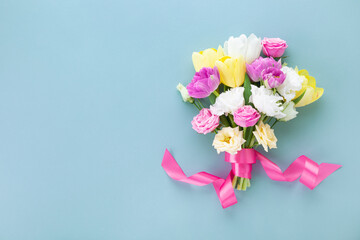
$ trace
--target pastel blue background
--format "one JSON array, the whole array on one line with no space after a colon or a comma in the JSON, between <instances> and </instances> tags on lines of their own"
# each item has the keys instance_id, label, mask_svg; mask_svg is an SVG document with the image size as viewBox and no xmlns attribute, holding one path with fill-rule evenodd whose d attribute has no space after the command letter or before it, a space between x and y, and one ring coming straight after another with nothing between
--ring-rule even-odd
<instances>
[{"instance_id":1,"label":"pastel blue background","mask_svg":"<svg viewBox=\"0 0 360 240\"><path fill-rule=\"evenodd\" d=\"M85 239L298 239L360 239L360 194L359 123L359 38L360 6L359 1L240 1L116 1L44 0L10 1L0 0L0 240ZM198 187L174 181L167 176L160 165L165 148L168 147L188 176L202 170L224 177L228 174L229 167L211 146L213 135L198 135L191 128L190 122L196 111L193 106L183 103L175 88L178 82L188 83L194 73L191 58L192 52L222 44L229 36L253 33L259 36L280 37L287 40L289 47L287 51L289 65L308 69L325 91L324 96L315 104L299 109L299 117L287 123L277 125L278 148L266 154L284 170L297 157L304 154L317 161L343 164L343 168L332 175L312 191L298 182L288 183L270 181L259 164L254 167L252 186L246 193L237 192L238 204L225 210L221 208L212 186Z\"/></svg>"}]
</instances>

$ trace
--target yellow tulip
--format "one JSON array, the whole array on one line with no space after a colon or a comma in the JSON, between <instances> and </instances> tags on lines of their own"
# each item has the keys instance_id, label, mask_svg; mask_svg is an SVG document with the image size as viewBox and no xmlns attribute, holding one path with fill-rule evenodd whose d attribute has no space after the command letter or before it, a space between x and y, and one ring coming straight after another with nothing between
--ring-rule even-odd
<instances>
[{"instance_id":1,"label":"yellow tulip","mask_svg":"<svg viewBox=\"0 0 360 240\"><path fill-rule=\"evenodd\" d=\"M192 59L196 73L197 72L202 68L205 67L212 67L212 69L215 65L215 62L224 56L224 52L222 47L219 45L218 49L210 48L203 51L198 52L194 52L192 55Z\"/></svg>"},{"instance_id":2,"label":"yellow tulip","mask_svg":"<svg viewBox=\"0 0 360 240\"><path fill-rule=\"evenodd\" d=\"M245 61L243 57L242 56L238 58L233 58L226 56L216 61L215 65L218 69L220 74L220 81L225 85L233 88L241 86L244 82L246 69Z\"/></svg>"},{"instance_id":3,"label":"yellow tulip","mask_svg":"<svg viewBox=\"0 0 360 240\"><path fill-rule=\"evenodd\" d=\"M316 81L314 77L310 76L307 70L304 69L299 71L298 72L299 75L304 77L304 80L302 84L302 88L300 91L296 92L296 94L294 98L295 99L301 95L305 92L304 96L301 99L295 106L296 107L300 107L305 106L317 100L323 95L324 90L325 89L316 87Z\"/></svg>"}]
</instances>

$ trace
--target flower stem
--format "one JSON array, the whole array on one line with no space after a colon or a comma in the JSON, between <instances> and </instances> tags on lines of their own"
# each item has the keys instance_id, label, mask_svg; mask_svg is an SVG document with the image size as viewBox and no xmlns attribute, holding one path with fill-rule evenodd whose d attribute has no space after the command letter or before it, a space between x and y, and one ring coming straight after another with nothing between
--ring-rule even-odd
<instances>
[{"instance_id":1,"label":"flower stem","mask_svg":"<svg viewBox=\"0 0 360 240\"><path fill-rule=\"evenodd\" d=\"M277 118L276 120L271 126L272 129L274 126L278 121Z\"/></svg>"},{"instance_id":2,"label":"flower stem","mask_svg":"<svg viewBox=\"0 0 360 240\"><path fill-rule=\"evenodd\" d=\"M265 114L261 114L261 117L259 121L257 122L259 123L265 119L266 115Z\"/></svg>"},{"instance_id":3,"label":"flower stem","mask_svg":"<svg viewBox=\"0 0 360 240\"><path fill-rule=\"evenodd\" d=\"M227 91L228 89L228 88L225 84L223 87L223 92Z\"/></svg>"},{"instance_id":4,"label":"flower stem","mask_svg":"<svg viewBox=\"0 0 360 240\"><path fill-rule=\"evenodd\" d=\"M203 107L204 109L204 107L200 100L198 98L197 100L200 107L200 111Z\"/></svg>"},{"instance_id":5,"label":"flower stem","mask_svg":"<svg viewBox=\"0 0 360 240\"><path fill-rule=\"evenodd\" d=\"M246 138L248 130L250 130L246 127L244 127L243 130L243 138L246 140L248 138ZM246 148L245 147L247 143L248 142L245 141L242 146L242 148Z\"/></svg>"},{"instance_id":6,"label":"flower stem","mask_svg":"<svg viewBox=\"0 0 360 240\"><path fill-rule=\"evenodd\" d=\"M235 175L232 181L232 184L233 188L238 190L245 191L246 191L247 188L251 186L250 183L250 179L236 176Z\"/></svg>"},{"instance_id":7,"label":"flower stem","mask_svg":"<svg viewBox=\"0 0 360 240\"><path fill-rule=\"evenodd\" d=\"M196 103L195 101L192 103L200 112L201 108L199 108L199 107Z\"/></svg>"},{"instance_id":8,"label":"flower stem","mask_svg":"<svg viewBox=\"0 0 360 240\"><path fill-rule=\"evenodd\" d=\"M219 95L219 94L216 89L213 93L217 98Z\"/></svg>"},{"instance_id":9,"label":"flower stem","mask_svg":"<svg viewBox=\"0 0 360 240\"><path fill-rule=\"evenodd\" d=\"M249 127L251 128L247 128L247 131L245 137L246 137L246 141L247 145L246 146L247 148L251 148L251 139L253 135L253 132L252 134L254 127L254 126Z\"/></svg>"},{"instance_id":10,"label":"flower stem","mask_svg":"<svg viewBox=\"0 0 360 240\"><path fill-rule=\"evenodd\" d=\"M233 117L230 113L228 116L228 117L230 121L232 127L235 128L237 126L233 119Z\"/></svg>"},{"instance_id":11,"label":"flower stem","mask_svg":"<svg viewBox=\"0 0 360 240\"><path fill-rule=\"evenodd\" d=\"M236 184L237 178L235 175L232 181L232 185L235 190L236 188Z\"/></svg>"},{"instance_id":12,"label":"flower stem","mask_svg":"<svg viewBox=\"0 0 360 240\"><path fill-rule=\"evenodd\" d=\"M263 119L263 123L265 124L270 118L271 117L267 116Z\"/></svg>"},{"instance_id":13,"label":"flower stem","mask_svg":"<svg viewBox=\"0 0 360 240\"><path fill-rule=\"evenodd\" d=\"M240 183L237 189L239 190L243 190L243 186L244 178L241 177L240 179Z\"/></svg>"},{"instance_id":14,"label":"flower stem","mask_svg":"<svg viewBox=\"0 0 360 240\"><path fill-rule=\"evenodd\" d=\"M252 148L255 142L255 136L253 133L252 135L249 146L247 147Z\"/></svg>"}]
</instances>

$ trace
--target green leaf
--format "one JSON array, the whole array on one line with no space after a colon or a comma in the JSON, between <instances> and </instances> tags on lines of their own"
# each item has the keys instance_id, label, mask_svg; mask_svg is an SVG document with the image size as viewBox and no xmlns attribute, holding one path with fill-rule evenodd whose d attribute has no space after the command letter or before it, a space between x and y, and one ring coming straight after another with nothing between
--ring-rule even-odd
<instances>
[{"instance_id":1,"label":"green leaf","mask_svg":"<svg viewBox=\"0 0 360 240\"><path fill-rule=\"evenodd\" d=\"M220 116L220 120L225 127L229 127L230 125L230 124L226 116L225 115L221 115L223 116Z\"/></svg>"},{"instance_id":2,"label":"green leaf","mask_svg":"<svg viewBox=\"0 0 360 240\"><path fill-rule=\"evenodd\" d=\"M249 103L249 99L251 95L251 83L249 78L247 74L245 74L244 87L244 94L245 104L248 104Z\"/></svg>"},{"instance_id":3,"label":"green leaf","mask_svg":"<svg viewBox=\"0 0 360 240\"><path fill-rule=\"evenodd\" d=\"M213 104L215 103L216 97L213 93L211 93L208 98L209 98L210 103Z\"/></svg>"},{"instance_id":4,"label":"green leaf","mask_svg":"<svg viewBox=\"0 0 360 240\"><path fill-rule=\"evenodd\" d=\"M248 148L250 144L251 136L252 138L252 133L254 129L254 126L250 126L252 127L247 128L245 134L245 139L246 141L245 146Z\"/></svg>"},{"instance_id":5,"label":"green leaf","mask_svg":"<svg viewBox=\"0 0 360 240\"><path fill-rule=\"evenodd\" d=\"M227 116L230 121L230 124L232 128L238 127L236 126L238 125L234 122L233 115L232 114L228 114L228 116Z\"/></svg>"},{"instance_id":6,"label":"green leaf","mask_svg":"<svg viewBox=\"0 0 360 240\"><path fill-rule=\"evenodd\" d=\"M295 105L299 102L300 102L300 101L303 97L305 95L306 89L300 96L293 100L291 101L293 101Z\"/></svg>"}]
</instances>

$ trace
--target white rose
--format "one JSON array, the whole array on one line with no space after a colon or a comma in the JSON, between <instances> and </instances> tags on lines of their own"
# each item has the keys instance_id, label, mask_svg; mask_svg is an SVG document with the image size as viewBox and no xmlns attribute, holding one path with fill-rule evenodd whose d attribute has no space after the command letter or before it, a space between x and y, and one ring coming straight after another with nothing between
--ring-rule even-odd
<instances>
[{"instance_id":1,"label":"white rose","mask_svg":"<svg viewBox=\"0 0 360 240\"><path fill-rule=\"evenodd\" d=\"M267 89L263 86L258 87L254 85L251 85L251 91L252 93L250 97L250 102L252 102L257 109L259 111L267 115L268 116L278 118L276 119L282 118L286 116L284 113L282 113L283 108L280 101L284 99L281 96L276 93L274 94L272 90Z\"/></svg>"},{"instance_id":2,"label":"white rose","mask_svg":"<svg viewBox=\"0 0 360 240\"><path fill-rule=\"evenodd\" d=\"M288 121L293 119L297 116L298 112L296 111L294 102L290 101L291 102L285 102L287 103L283 104L284 110L282 112L286 115L284 118L278 119L281 121Z\"/></svg>"},{"instance_id":3,"label":"white rose","mask_svg":"<svg viewBox=\"0 0 360 240\"><path fill-rule=\"evenodd\" d=\"M216 99L216 100L215 104L211 105L210 108L211 112L216 115L220 116L224 114L232 113L244 105L245 103L243 95L244 89L243 87L237 87L229 90L220 94Z\"/></svg>"},{"instance_id":4,"label":"white rose","mask_svg":"<svg viewBox=\"0 0 360 240\"><path fill-rule=\"evenodd\" d=\"M302 83L304 80L303 76L301 76L292 68L285 66L281 68L281 70L286 76L286 77L283 83L278 87L277 86L277 90L286 100L286 102L291 101L295 96L297 91L301 90L302 86Z\"/></svg>"},{"instance_id":5,"label":"white rose","mask_svg":"<svg viewBox=\"0 0 360 240\"><path fill-rule=\"evenodd\" d=\"M236 154L238 150L239 152L241 149L242 144L246 142L243 137L243 133L241 130L240 132L238 127L234 128L228 127L223 127L215 136L213 143L214 148L216 149L218 153L223 152L227 152L231 154Z\"/></svg>"},{"instance_id":6,"label":"white rose","mask_svg":"<svg viewBox=\"0 0 360 240\"><path fill-rule=\"evenodd\" d=\"M225 41L224 46L224 51L226 55L231 57L234 58L238 58L241 56L243 56L246 62L246 63L250 64L256 59L260 56L261 50L262 48L261 39L256 37L256 35L252 34L247 38L246 35L243 34L236 38L235 39L232 35L228 41Z\"/></svg>"}]
</instances>

